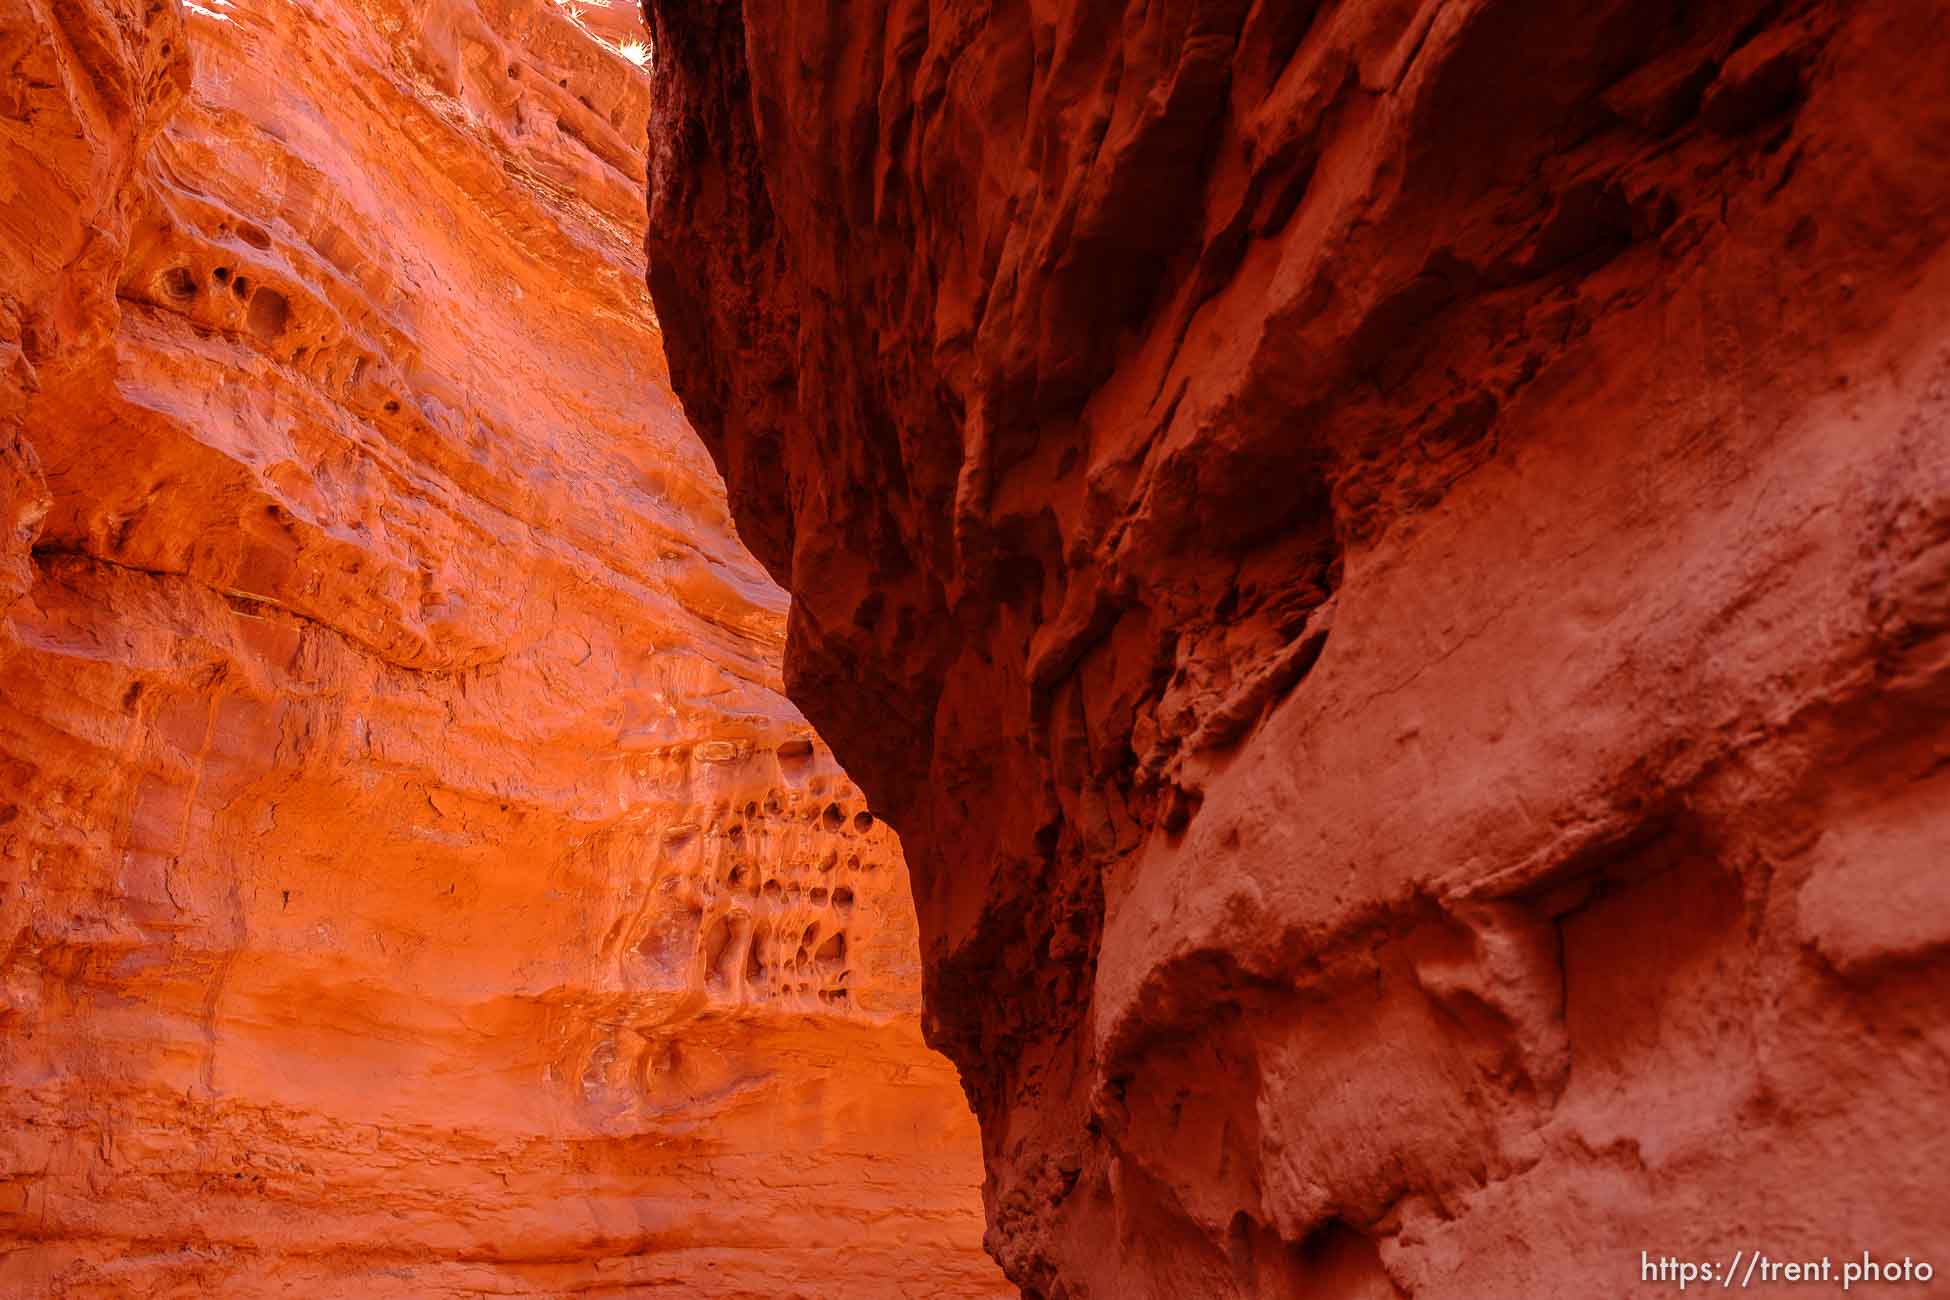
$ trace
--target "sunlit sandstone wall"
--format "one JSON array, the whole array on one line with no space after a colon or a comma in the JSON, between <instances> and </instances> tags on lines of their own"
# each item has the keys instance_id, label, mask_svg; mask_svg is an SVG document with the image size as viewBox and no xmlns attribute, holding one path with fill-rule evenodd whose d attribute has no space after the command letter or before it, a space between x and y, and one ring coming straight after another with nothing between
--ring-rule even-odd
<instances>
[{"instance_id":1,"label":"sunlit sandstone wall","mask_svg":"<svg viewBox=\"0 0 1950 1300\"><path fill-rule=\"evenodd\" d=\"M29 1297L562 1295L977 1296L1005 1290L981 1252L975 1133L952 1068L919 1041L916 931L898 844L778 690L785 603L735 542L717 477L667 393L639 247L646 76L549 4L5 1L0 24L0 1102L0 1294Z\"/></svg>"}]
</instances>

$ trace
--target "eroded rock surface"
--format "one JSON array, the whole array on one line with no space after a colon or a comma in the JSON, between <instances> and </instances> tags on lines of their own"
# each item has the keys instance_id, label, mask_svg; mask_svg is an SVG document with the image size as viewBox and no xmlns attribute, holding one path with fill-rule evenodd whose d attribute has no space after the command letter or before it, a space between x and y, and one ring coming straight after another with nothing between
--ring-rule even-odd
<instances>
[{"instance_id":1,"label":"eroded rock surface","mask_svg":"<svg viewBox=\"0 0 1950 1300\"><path fill-rule=\"evenodd\" d=\"M536 1L375 5L6 0L0 30L0 985L0 1293L21 1297L566 1295L991 1296L1008 1290L982 1251L976 1135L950 1065L921 1044L917 940L900 845L779 691L785 601L735 542L718 479L666 389L639 249L648 82L613 32Z\"/></svg>"},{"instance_id":2,"label":"eroded rock surface","mask_svg":"<svg viewBox=\"0 0 1950 1300\"><path fill-rule=\"evenodd\" d=\"M1950 927L1950 105L1940 75L1950 13L1910 3L1423 0L767 4L649 0L656 46L650 273L676 390L725 471L742 533L794 597L786 685L914 852L932 1040L957 1060L983 1125L991 1246L1030 1296L1566 1296L1634 1290L1643 1250L1697 1257L1939 1254L1950 1183L1950 1025L1942 999Z\"/></svg>"}]
</instances>

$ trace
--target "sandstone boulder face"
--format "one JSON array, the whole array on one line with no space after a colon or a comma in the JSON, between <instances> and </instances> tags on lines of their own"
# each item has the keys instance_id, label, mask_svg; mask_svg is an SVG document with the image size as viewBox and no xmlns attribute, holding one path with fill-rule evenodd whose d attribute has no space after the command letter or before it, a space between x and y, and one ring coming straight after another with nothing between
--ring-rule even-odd
<instances>
[{"instance_id":1,"label":"sandstone boulder face","mask_svg":"<svg viewBox=\"0 0 1950 1300\"><path fill-rule=\"evenodd\" d=\"M1950 938L1950 602L1950 106L1939 67L1950 15L1919 4L1440 3L756 4L656 0L650 276L676 390L726 475L742 535L793 595L786 686L915 855L931 1040L956 1059L983 1125L991 1247L1030 1296L1549 1296L1621 1293L1639 1284L1640 1254L1928 1255L1950 1190L1943 982Z\"/></svg>"},{"instance_id":2,"label":"sandstone boulder face","mask_svg":"<svg viewBox=\"0 0 1950 1300\"><path fill-rule=\"evenodd\" d=\"M900 845L779 690L785 601L736 543L717 476L666 387L639 246L648 81L610 33L541 2L294 6L30 1L6 11L0 137L0 1213L0 1291L10 1296L611 1294L993 1296L1009 1290L982 1251L976 1134L951 1066L921 1043L917 936Z\"/></svg>"}]
</instances>

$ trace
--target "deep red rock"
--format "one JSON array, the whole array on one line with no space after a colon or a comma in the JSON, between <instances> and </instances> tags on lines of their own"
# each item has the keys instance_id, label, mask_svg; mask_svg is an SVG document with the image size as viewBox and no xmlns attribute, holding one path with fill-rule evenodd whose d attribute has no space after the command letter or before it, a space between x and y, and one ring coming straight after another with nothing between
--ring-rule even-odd
<instances>
[{"instance_id":1,"label":"deep red rock","mask_svg":"<svg viewBox=\"0 0 1950 1300\"><path fill-rule=\"evenodd\" d=\"M1950 1179L1950 1024L1941 997L1950 927L1950 103L1941 72L1950 14L1905 1L1689 6L1657 0L1149 4L649 0L655 46L650 276L676 389L725 473L742 535L793 597L786 685L914 854L931 1038L957 1061L984 1128L992 1250L1037 1297L1623 1295L1653 1255L1941 1253Z\"/></svg>"}]
</instances>

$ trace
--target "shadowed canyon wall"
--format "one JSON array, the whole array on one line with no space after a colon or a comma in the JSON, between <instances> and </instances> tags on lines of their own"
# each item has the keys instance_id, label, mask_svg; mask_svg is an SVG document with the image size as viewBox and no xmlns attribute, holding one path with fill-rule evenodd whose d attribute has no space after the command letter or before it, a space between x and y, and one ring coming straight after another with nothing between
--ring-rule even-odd
<instances>
[{"instance_id":1,"label":"shadowed canyon wall","mask_svg":"<svg viewBox=\"0 0 1950 1300\"><path fill-rule=\"evenodd\" d=\"M0 0L0 1037L0 1293L13 1297L549 1295L994 1296L1009 1290L982 1251L976 1132L950 1065L921 1044L917 937L899 845L779 691L785 602L735 541L718 478L667 391L640 250L647 75L617 52L628 23L592 28L540 0L280 4L249 0Z\"/></svg>"},{"instance_id":2,"label":"shadowed canyon wall","mask_svg":"<svg viewBox=\"0 0 1950 1300\"><path fill-rule=\"evenodd\" d=\"M1950 1188L1950 950L1950 101L1942 77L1950 9L1910 3L1455 0L1059 0L1031 6L938 0L648 0L654 41L650 277L675 388L725 474L741 533L793 597L785 685L913 853L931 1040L957 1061L983 1127L991 1247L1030 1297L1553 1297L1675 1291L1640 1282L1641 1254L1940 1257Z\"/></svg>"}]
</instances>

